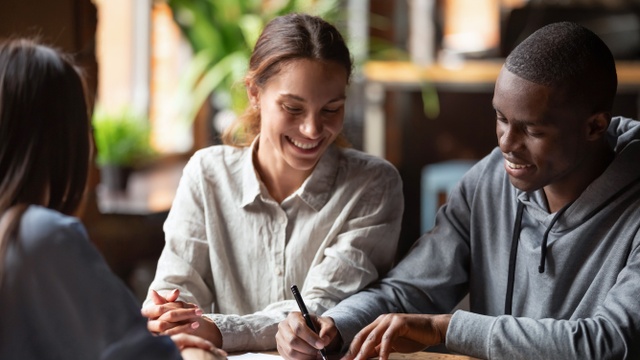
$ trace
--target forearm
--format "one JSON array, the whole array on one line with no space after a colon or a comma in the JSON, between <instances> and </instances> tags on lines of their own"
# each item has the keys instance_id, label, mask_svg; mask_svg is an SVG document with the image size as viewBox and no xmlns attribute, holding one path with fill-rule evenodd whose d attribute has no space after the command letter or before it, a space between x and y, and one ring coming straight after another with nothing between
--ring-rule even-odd
<instances>
[{"instance_id":1,"label":"forearm","mask_svg":"<svg viewBox=\"0 0 640 360\"><path fill-rule=\"evenodd\" d=\"M227 358L218 354L215 354L209 351L193 347L189 347L191 348L186 348L181 350L181 355L184 360L223 360Z\"/></svg>"},{"instance_id":2,"label":"forearm","mask_svg":"<svg viewBox=\"0 0 640 360\"><path fill-rule=\"evenodd\" d=\"M547 319L539 320L506 316L495 317L476 314L464 311L457 311L452 318L446 338L446 345L449 350L471 356L492 359L512 359L516 358L539 359L559 358L564 359L588 359L621 358L629 355L629 346L620 333L610 321L603 318L594 318L571 321Z\"/></svg>"},{"instance_id":3,"label":"forearm","mask_svg":"<svg viewBox=\"0 0 640 360\"><path fill-rule=\"evenodd\" d=\"M208 314L203 315L214 321L222 337L222 349L228 352L243 351L263 351L276 349L276 345L275 336L278 330L278 325L286 316L288 312L271 311L267 312L261 312L242 316L236 315Z\"/></svg>"}]
</instances>

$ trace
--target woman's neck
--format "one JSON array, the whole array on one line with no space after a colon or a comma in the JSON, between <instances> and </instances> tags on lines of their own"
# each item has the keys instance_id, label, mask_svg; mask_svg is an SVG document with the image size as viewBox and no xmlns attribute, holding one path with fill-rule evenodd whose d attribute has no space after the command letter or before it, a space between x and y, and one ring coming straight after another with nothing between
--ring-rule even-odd
<instances>
[{"instance_id":1,"label":"woman's neck","mask_svg":"<svg viewBox=\"0 0 640 360\"><path fill-rule=\"evenodd\" d=\"M280 203L289 196L299 189L313 170L303 171L291 168L283 159L279 158L278 161L270 161L264 158L264 152L261 153L257 147L253 155L254 165L262 181L265 185L271 197L276 201Z\"/></svg>"}]
</instances>

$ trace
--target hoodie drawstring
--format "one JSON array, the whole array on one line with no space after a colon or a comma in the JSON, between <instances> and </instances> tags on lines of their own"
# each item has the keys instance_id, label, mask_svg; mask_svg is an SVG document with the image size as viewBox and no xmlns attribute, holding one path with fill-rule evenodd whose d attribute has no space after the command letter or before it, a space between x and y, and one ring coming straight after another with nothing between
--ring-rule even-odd
<instances>
[{"instance_id":1,"label":"hoodie drawstring","mask_svg":"<svg viewBox=\"0 0 640 360\"><path fill-rule=\"evenodd\" d=\"M570 202L560 209L552 219L550 224L544 234L541 246L541 250L540 263L538 269L539 273L544 273L545 269L545 265L547 249L548 236L553 226L559 218L567 209L573 202Z\"/></svg>"},{"instance_id":2,"label":"hoodie drawstring","mask_svg":"<svg viewBox=\"0 0 640 360\"><path fill-rule=\"evenodd\" d=\"M514 224L514 230L512 240L512 244L510 252L509 269L506 295L505 300L505 315L512 315L512 306L515 271L518 244L521 230L521 225L524 206L523 202L518 202L516 218ZM540 262L538 269L539 273L544 273L545 269L546 256L547 250L548 236L553 226L558 220L560 216L564 213L573 202L569 202L555 214L543 236L541 247Z\"/></svg>"},{"instance_id":3,"label":"hoodie drawstring","mask_svg":"<svg viewBox=\"0 0 640 360\"><path fill-rule=\"evenodd\" d=\"M509 271L508 275L507 290L505 301L505 315L511 315L512 309L513 290L514 284L515 267L517 255L517 251L519 235L521 230L521 224L522 216L524 208L524 204L518 201L518 205L517 210L516 219L514 223L514 230L512 238L512 244L510 252Z\"/></svg>"}]
</instances>

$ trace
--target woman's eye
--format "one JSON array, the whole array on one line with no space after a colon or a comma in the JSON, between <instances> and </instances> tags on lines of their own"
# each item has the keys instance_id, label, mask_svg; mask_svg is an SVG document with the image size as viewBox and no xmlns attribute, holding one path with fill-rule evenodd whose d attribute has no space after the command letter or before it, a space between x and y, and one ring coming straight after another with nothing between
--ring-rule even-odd
<instances>
[{"instance_id":1,"label":"woman's eye","mask_svg":"<svg viewBox=\"0 0 640 360\"><path fill-rule=\"evenodd\" d=\"M339 112L340 108L326 108L322 110L325 112L328 113L335 113Z\"/></svg>"},{"instance_id":2,"label":"woman's eye","mask_svg":"<svg viewBox=\"0 0 640 360\"><path fill-rule=\"evenodd\" d=\"M301 112L302 110L303 109L292 106L288 106L290 105L283 104L282 107L284 110L288 112L293 114L297 114Z\"/></svg>"}]
</instances>

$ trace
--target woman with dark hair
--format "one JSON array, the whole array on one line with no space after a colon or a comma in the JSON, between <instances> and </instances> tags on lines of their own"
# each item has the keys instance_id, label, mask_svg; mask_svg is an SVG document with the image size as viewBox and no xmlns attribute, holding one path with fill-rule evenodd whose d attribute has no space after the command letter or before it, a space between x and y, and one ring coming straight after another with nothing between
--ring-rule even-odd
<instances>
[{"instance_id":1,"label":"woman with dark hair","mask_svg":"<svg viewBox=\"0 0 640 360\"><path fill-rule=\"evenodd\" d=\"M29 40L18 39L0 43L0 359L179 359L180 353L169 337L155 337L147 331L144 318L140 314L133 296L122 282L114 275L87 237L85 229L77 219L71 216L77 208L82 198L87 178L91 150L89 120L81 76L67 58L56 50ZM213 351L213 344L193 336L173 337L179 347L198 347ZM216 354L223 356L223 352L216 350ZM192 355L201 356L196 350Z\"/></svg>"},{"instance_id":2,"label":"woman with dark hair","mask_svg":"<svg viewBox=\"0 0 640 360\"><path fill-rule=\"evenodd\" d=\"M402 183L396 169L386 161L348 148L342 133L347 88L352 70L351 55L341 35L334 26L318 17L302 14L290 14L272 20L264 29L255 46L245 81L250 107L224 134L225 145L214 146L198 151L186 166L171 210L164 227L166 241L143 313L149 320L149 330L160 333L192 332L229 351L275 349L277 325L291 311L299 311L289 287L297 283L310 311L320 314L386 273L394 259L403 211ZM189 311L194 306L204 309L205 316L195 318Z\"/></svg>"}]
</instances>

